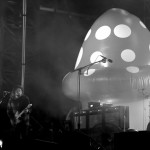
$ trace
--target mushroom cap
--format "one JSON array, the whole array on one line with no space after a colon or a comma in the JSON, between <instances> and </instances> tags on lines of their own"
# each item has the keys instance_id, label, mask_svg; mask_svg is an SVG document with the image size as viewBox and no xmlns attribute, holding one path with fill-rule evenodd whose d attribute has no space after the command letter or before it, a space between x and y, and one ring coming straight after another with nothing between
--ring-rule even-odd
<instances>
[{"instance_id":1,"label":"mushroom cap","mask_svg":"<svg viewBox=\"0 0 150 150\"><path fill-rule=\"evenodd\" d=\"M139 18L123 9L117 8L112 8L107 11L98 18L93 24L87 33L84 40L78 55L74 70L73 72L69 72L64 78L62 82L62 87L65 95L70 97L74 100L79 100L83 103L94 102L100 101L105 103L108 101L112 101L113 104L120 104L140 100L144 97L149 96L150 90L150 66L150 32L144 24ZM79 74L79 70L81 71Z\"/></svg>"}]
</instances>

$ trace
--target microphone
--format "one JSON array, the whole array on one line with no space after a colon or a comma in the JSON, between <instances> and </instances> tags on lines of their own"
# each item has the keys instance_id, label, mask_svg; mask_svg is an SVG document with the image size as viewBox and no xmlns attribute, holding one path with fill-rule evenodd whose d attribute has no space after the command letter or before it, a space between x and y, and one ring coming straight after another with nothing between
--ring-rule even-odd
<instances>
[{"instance_id":1,"label":"microphone","mask_svg":"<svg viewBox=\"0 0 150 150\"><path fill-rule=\"evenodd\" d=\"M99 55L104 59L104 63L107 59L108 61L108 62L112 63L114 61L110 59L109 59L102 55Z\"/></svg>"}]
</instances>

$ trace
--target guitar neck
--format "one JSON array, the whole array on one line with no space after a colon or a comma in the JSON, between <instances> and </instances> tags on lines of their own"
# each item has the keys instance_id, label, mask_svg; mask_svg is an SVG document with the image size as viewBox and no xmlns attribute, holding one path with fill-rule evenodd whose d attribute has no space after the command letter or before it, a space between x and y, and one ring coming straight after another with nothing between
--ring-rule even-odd
<instances>
[{"instance_id":1,"label":"guitar neck","mask_svg":"<svg viewBox=\"0 0 150 150\"><path fill-rule=\"evenodd\" d=\"M22 112L18 114L17 118L18 118L28 109L33 105L31 104L29 104L25 109L21 111Z\"/></svg>"}]
</instances>

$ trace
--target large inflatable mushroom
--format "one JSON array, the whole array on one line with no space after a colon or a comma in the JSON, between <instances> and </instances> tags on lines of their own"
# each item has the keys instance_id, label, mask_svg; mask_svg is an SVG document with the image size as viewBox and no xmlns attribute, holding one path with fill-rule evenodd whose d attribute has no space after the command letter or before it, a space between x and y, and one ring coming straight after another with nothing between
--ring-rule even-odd
<instances>
[{"instance_id":1,"label":"large inflatable mushroom","mask_svg":"<svg viewBox=\"0 0 150 150\"><path fill-rule=\"evenodd\" d=\"M88 102L98 102L105 103L110 102L115 105L119 105L128 103L141 101L145 98L149 97L150 91L150 33L144 24L139 18L123 9L116 8L112 8L107 11L98 18L91 27L87 33L78 55L74 70L74 71L68 73L64 78L62 82L64 94L74 100L80 100L84 109L88 108Z\"/></svg>"}]
</instances>

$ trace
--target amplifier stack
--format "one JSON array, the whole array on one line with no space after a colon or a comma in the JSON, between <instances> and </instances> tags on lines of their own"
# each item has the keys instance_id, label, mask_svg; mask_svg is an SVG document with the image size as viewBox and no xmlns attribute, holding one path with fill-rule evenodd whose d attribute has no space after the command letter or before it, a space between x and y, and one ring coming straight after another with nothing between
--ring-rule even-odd
<instances>
[{"instance_id":1,"label":"amplifier stack","mask_svg":"<svg viewBox=\"0 0 150 150\"><path fill-rule=\"evenodd\" d=\"M128 129L129 127L129 107L127 106L122 106L104 107L104 106L102 107L97 109L93 109L81 110L79 114L79 112L74 112L72 116L72 121L74 129L78 129L79 126L80 128L81 129L91 129L98 125L99 124L104 125L111 124L116 126L122 130L124 131ZM77 125L79 124L80 126ZM80 118L80 122L79 120Z\"/></svg>"},{"instance_id":2,"label":"amplifier stack","mask_svg":"<svg viewBox=\"0 0 150 150\"><path fill-rule=\"evenodd\" d=\"M79 130L85 133L99 143L103 144L104 145L111 145L112 143L113 137L115 132L116 133L123 132L129 129L129 107L127 106L100 106L102 107L98 107L94 108L92 107L86 110L82 110L79 112L75 112L72 114L71 121L73 128L73 130Z\"/></svg>"}]
</instances>

